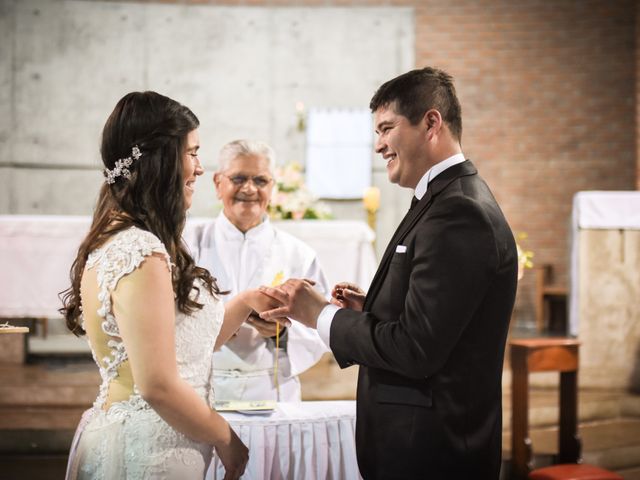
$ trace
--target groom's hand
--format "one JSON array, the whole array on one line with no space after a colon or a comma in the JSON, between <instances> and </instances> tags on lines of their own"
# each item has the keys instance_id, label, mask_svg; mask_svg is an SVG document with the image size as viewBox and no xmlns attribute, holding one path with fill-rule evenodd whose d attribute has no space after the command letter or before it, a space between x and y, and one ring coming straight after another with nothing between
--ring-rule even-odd
<instances>
[{"instance_id":1,"label":"groom's hand","mask_svg":"<svg viewBox=\"0 0 640 480\"><path fill-rule=\"evenodd\" d=\"M355 284L347 282L342 282L335 285L332 291L331 303L332 303L342 308L347 308L358 311L362 311L366 295L364 291Z\"/></svg>"},{"instance_id":2,"label":"groom's hand","mask_svg":"<svg viewBox=\"0 0 640 480\"><path fill-rule=\"evenodd\" d=\"M260 287L260 291L268 295L282 304L282 306L261 313L260 317L266 320L281 317L286 317L294 319L311 328L317 328L317 319L321 311L328 303L324 297L317 291L313 287L314 282L309 280L293 279L289 279L283 284L277 287Z\"/></svg>"}]
</instances>

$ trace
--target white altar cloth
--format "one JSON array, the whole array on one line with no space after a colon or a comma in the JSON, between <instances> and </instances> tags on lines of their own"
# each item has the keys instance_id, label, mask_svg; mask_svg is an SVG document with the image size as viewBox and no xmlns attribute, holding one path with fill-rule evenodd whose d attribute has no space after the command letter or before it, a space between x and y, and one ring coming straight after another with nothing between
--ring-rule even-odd
<instances>
[{"instance_id":1,"label":"white altar cloth","mask_svg":"<svg viewBox=\"0 0 640 480\"><path fill-rule=\"evenodd\" d=\"M361 478L358 471L355 447L355 401L318 401L316 402L302 402L278 403L275 411L268 415L250 415L228 412L222 414L249 449L249 462L242 479L249 480L357 480ZM206 479L215 480L224 479L224 468L215 454Z\"/></svg>"},{"instance_id":2,"label":"white altar cloth","mask_svg":"<svg viewBox=\"0 0 640 480\"><path fill-rule=\"evenodd\" d=\"M41 317L56 318L61 315L56 310L62 306L57 294L70 286L69 271L81 242L89 227L90 218L82 216L19 216L5 215L0 217L0 317Z\"/></svg>"},{"instance_id":3,"label":"white altar cloth","mask_svg":"<svg viewBox=\"0 0 640 480\"><path fill-rule=\"evenodd\" d=\"M569 333L574 336L578 336L579 324L579 274L578 270L579 250L579 231L587 229L640 230L640 191L584 191L576 193L573 200L570 263Z\"/></svg>"},{"instance_id":4,"label":"white altar cloth","mask_svg":"<svg viewBox=\"0 0 640 480\"><path fill-rule=\"evenodd\" d=\"M81 241L87 233L91 219L86 216L38 216L0 215L0 317L42 317L55 318L59 317L57 310L62 305L57 294L69 286L69 271ZM372 244L374 232L362 221L332 220L275 221L276 226L303 240L316 250L320 262L331 286L339 281L351 281L367 288L375 272L377 264ZM188 219L184 234L185 239L193 238L194 232L210 219L204 218Z\"/></svg>"}]
</instances>

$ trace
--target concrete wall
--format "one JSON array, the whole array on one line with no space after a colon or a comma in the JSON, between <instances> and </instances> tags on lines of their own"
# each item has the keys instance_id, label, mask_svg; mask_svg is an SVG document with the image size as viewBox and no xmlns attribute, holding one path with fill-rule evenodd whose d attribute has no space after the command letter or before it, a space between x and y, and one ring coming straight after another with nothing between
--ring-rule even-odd
<instances>
[{"instance_id":1,"label":"concrete wall","mask_svg":"<svg viewBox=\"0 0 640 480\"><path fill-rule=\"evenodd\" d=\"M0 213L23 214L90 214L102 177L99 171L99 138L105 120L119 98L133 90L156 90L189 106L201 120L201 157L208 174L199 180L191 215L213 215L216 203L210 174L217 161L216 154L223 143L241 137L263 139L274 145L281 161L304 161L305 135L296 129L296 101L303 101L306 107L348 107L367 108L371 95L382 82L414 66L414 16L412 8L377 7L367 8L266 8L76 1L0 0L2 41L0 57ZM375 182L380 184L386 206L384 220L380 224L381 237L389 237L406 208L409 193L388 185L385 174L374 174ZM337 215L348 218L365 218L359 202L336 203ZM380 158L375 161L376 170L384 169Z\"/></svg>"},{"instance_id":2,"label":"concrete wall","mask_svg":"<svg viewBox=\"0 0 640 480\"><path fill-rule=\"evenodd\" d=\"M14 162L37 162L42 167L54 155L66 157L65 163L96 162L99 130L114 102L127 90L154 87L190 105L203 121L205 161L211 167L216 149L231 136L248 135L267 137L287 160L301 158L303 138L296 132L294 103L300 99L310 106L365 106L379 82L414 66L436 65L453 73L463 110L463 148L491 186L514 230L528 232L527 248L534 251L536 264L552 263L561 284L567 282L569 220L573 193L583 190L626 190L640 186L638 92L640 65L638 1L627 0L167 0L146 4L124 0L116 3L54 1L44 2L0 0L0 190L0 212L53 213L60 203L51 201L48 185L74 199L62 213L90 210L92 197L72 191L80 181L82 191L95 192L100 178L92 172L6 168ZM409 193L389 185L379 159L375 159L373 181L382 188L378 252L407 208ZM526 275L520 284L515 316L519 324L533 326L533 275ZM54 142L68 144L34 148L29 132L31 125L65 132ZM211 210L213 193L200 182L193 212L203 214ZM357 202L333 204L335 213L344 218L365 218ZM73 111L52 111L66 100L73 99ZM70 119L78 121L85 130L62 127ZM31 83L50 94L44 99ZM87 11L100 13L92 22ZM56 72L63 66L73 73Z\"/></svg>"}]
</instances>

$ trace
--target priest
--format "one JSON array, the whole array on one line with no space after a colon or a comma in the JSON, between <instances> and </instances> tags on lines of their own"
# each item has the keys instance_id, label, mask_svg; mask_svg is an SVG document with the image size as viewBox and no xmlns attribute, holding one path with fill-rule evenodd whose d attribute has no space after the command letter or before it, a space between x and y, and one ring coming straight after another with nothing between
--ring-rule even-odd
<instances>
[{"instance_id":1,"label":"priest","mask_svg":"<svg viewBox=\"0 0 640 480\"><path fill-rule=\"evenodd\" d=\"M316 282L316 286L326 297L329 290L315 252L305 243L272 225L267 215L267 211L274 185L275 154L272 148L263 142L243 140L236 140L225 145L220 152L218 169L213 178L218 198L222 201L223 210L217 217L203 228L197 239L197 263L211 272L221 289L230 293L222 297L225 302L242 291L264 285L276 285L290 278L307 278ZM214 384L217 400L261 400L298 401L302 398L298 375L316 363L327 349L315 330L296 322L287 328L277 328L275 323L262 320L256 315L250 317L232 338L213 356Z\"/></svg>"}]
</instances>

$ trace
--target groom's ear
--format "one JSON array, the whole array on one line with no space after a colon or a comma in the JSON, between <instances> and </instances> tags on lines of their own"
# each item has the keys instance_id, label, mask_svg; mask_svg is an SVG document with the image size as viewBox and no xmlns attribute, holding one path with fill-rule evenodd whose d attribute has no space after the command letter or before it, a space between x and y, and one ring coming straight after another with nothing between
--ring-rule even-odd
<instances>
[{"instance_id":1,"label":"groom's ear","mask_svg":"<svg viewBox=\"0 0 640 480\"><path fill-rule=\"evenodd\" d=\"M439 111L434 108L426 111L422 119L422 125L424 126L425 132L430 138L435 134L438 134L443 124L442 116Z\"/></svg>"},{"instance_id":2,"label":"groom's ear","mask_svg":"<svg viewBox=\"0 0 640 480\"><path fill-rule=\"evenodd\" d=\"M436 130L440 128L443 122L442 117L439 111L435 109L431 109L424 113L423 119L423 123L427 130L431 129L436 128Z\"/></svg>"}]
</instances>

